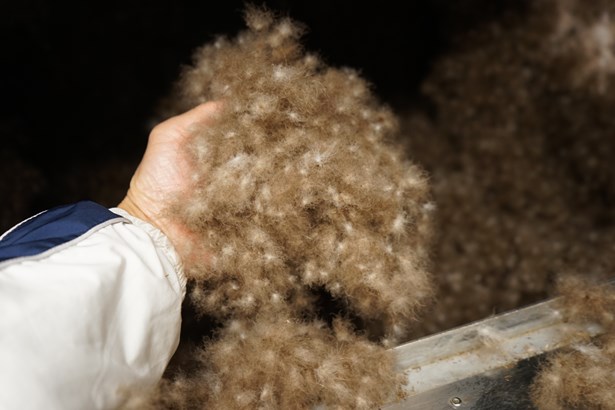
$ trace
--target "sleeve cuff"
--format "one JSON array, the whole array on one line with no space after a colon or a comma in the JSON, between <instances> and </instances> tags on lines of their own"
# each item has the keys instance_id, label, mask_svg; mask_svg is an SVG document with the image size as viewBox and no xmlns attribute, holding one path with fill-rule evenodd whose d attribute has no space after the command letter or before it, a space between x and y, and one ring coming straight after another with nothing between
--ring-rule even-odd
<instances>
[{"instance_id":1,"label":"sleeve cuff","mask_svg":"<svg viewBox=\"0 0 615 410\"><path fill-rule=\"evenodd\" d=\"M151 224L132 215L123 209L115 207L116 208L110 208L110 211L129 220L134 225L145 231L152 239L156 247L167 259L177 274L178 281L181 289L182 295L185 295L187 278L184 273L183 265L179 256L171 242L163 232Z\"/></svg>"}]
</instances>

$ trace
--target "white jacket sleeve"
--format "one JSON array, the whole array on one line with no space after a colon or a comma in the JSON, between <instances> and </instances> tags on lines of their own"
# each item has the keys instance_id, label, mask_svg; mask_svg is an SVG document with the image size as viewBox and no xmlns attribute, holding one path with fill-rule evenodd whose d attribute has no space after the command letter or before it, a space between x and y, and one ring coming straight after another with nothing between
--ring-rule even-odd
<instances>
[{"instance_id":1,"label":"white jacket sleeve","mask_svg":"<svg viewBox=\"0 0 615 410\"><path fill-rule=\"evenodd\" d=\"M166 237L154 227L129 215L117 208L110 211L91 202L85 202L41 213L17 226L0 238L0 410L52 409L113 409L122 404L131 390L152 387L160 378L178 344L181 318L180 311L185 291L185 282L177 256Z\"/></svg>"}]
</instances>

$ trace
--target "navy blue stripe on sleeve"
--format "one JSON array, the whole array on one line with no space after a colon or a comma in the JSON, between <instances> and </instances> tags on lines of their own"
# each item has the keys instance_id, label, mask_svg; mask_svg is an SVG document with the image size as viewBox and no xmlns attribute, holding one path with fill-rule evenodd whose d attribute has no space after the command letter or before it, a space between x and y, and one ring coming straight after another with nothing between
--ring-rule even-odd
<instances>
[{"instance_id":1,"label":"navy blue stripe on sleeve","mask_svg":"<svg viewBox=\"0 0 615 410\"><path fill-rule=\"evenodd\" d=\"M113 219L123 219L106 208L91 201L83 201L74 204L57 207L44 212L20 224L0 240L0 262L19 257L24 257L37 255L59 245L66 243L86 233L96 226Z\"/></svg>"}]
</instances>

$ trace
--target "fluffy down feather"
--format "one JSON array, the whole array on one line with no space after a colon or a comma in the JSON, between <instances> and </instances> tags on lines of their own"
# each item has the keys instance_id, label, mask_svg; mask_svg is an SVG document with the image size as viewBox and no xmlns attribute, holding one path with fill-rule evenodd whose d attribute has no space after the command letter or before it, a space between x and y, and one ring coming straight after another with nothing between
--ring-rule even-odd
<instances>
[{"instance_id":1,"label":"fluffy down feather","mask_svg":"<svg viewBox=\"0 0 615 410\"><path fill-rule=\"evenodd\" d=\"M214 125L199 131L186 148L196 166L193 190L170 210L198 233L203 258L185 266L194 289L188 296L200 314L214 318L221 326L215 337L191 355L198 369L163 385L153 403L170 407L227 408L307 408L321 403L333 408L373 408L396 396L401 380L394 372L391 358L384 348L404 336L418 309L431 296L431 283L427 272L430 207L427 177L392 143L398 131L395 115L373 97L367 84L354 70L329 68L314 55L304 54L298 40L302 28L287 19L276 19L266 11L250 9L246 18L250 29L233 40L221 38L197 51L193 65L184 72L175 101L177 112L207 101L222 101L222 108ZM339 318L321 317L323 295L341 309L328 313Z\"/></svg>"}]
</instances>

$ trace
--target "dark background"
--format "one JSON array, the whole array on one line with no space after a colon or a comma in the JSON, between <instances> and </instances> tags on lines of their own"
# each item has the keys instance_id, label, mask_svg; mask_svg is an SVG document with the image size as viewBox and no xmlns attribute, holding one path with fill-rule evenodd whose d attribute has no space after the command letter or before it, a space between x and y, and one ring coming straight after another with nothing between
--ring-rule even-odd
<instances>
[{"instance_id":1,"label":"dark background","mask_svg":"<svg viewBox=\"0 0 615 410\"><path fill-rule=\"evenodd\" d=\"M112 206L120 199L144 148L149 130L156 120L157 107L178 76L182 65L189 64L194 49L221 34L232 36L244 27L242 17L243 1L189 1L59 2L27 0L2 5L0 16L1 61L0 162L0 195L3 205L0 229L4 230L21 219L51 206L87 198ZM434 1L382 2L366 4L349 0L333 1L308 1L272 0L265 3L269 8L305 23L310 28L305 37L307 48L320 54L331 65L356 67L373 84L374 90L383 100L395 106L419 105L418 88L431 63L447 46L457 33L504 12L520 2L466 0L461 2Z\"/></svg>"},{"instance_id":2,"label":"dark background","mask_svg":"<svg viewBox=\"0 0 615 410\"><path fill-rule=\"evenodd\" d=\"M592 25L615 13L615 2L499 0L409 0L405 2L312 1L268 0L265 5L308 26L303 42L308 50L319 53L329 65L355 67L369 80L375 93L398 112L411 158L427 169L437 210L432 269L438 288L438 301L414 336L430 333L544 299L562 274L615 277L615 170L611 164L615 154L615 76L608 72L606 93L597 92L592 78L576 83L586 64L596 57L582 47L592 36ZM0 1L0 233L28 216L53 206L88 199L113 207L121 200L143 152L150 129L160 118L160 106L196 48L223 34L232 37L243 28L243 1L191 1L57 2L36 0L8 3ZM570 31L562 49L563 61L551 50L553 24L568 11L578 18L578 32Z\"/></svg>"}]
</instances>

